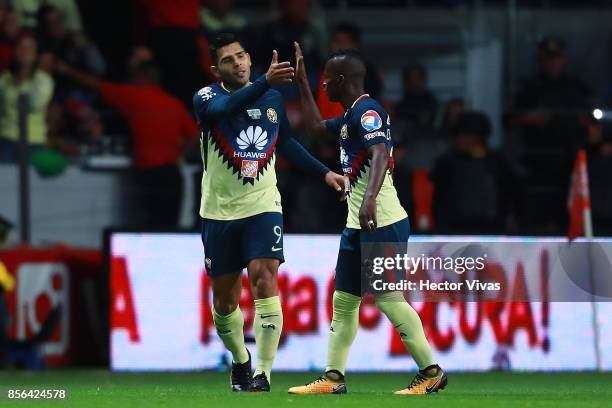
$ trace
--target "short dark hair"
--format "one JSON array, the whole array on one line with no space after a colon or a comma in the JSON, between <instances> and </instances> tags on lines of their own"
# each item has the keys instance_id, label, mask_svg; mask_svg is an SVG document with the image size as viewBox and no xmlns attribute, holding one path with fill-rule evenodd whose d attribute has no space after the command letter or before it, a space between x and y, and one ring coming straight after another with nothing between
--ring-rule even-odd
<instances>
[{"instance_id":1,"label":"short dark hair","mask_svg":"<svg viewBox=\"0 0 612 408\"><path fill-rule=\"evenodd\" d=\"M355 44L361 44L362 33L361 29L357 26L351 23L347 22L343 22L336 25L333 31L333 34L340 33L344 33L348 35L352 39Z\"/></svg>"},{"instance_id":2,"label":"short dark hair","mask_svg":"<svg viewBox=\"0 0 612 408\"><path fill-rule=\"evenodd\" d=\"M349 49L342 49L335 51L330 54L328 59L330 60L334 58L341 57L354 60L362 63L365 68L366 63L365 59L361 51L355 48Z\"/></svg>"},{"instance_id":3,"label":"short dark hair","mask_svg":"<svg viewBox=\"0 0 612 408\"><path fill-rule=\"evenodd\" d=\"M454 128L454 135L457 135L461 133L470 133L477 134L483 142L487 140L491 133L491 123L487 116L484 112L476 111L466 111L459 116Z\"/></svg>"},{"instance_id":4,"label":"short dark hair","mask_svg":"<svg viewBox=\"0 0 612 408\"><path fill-rule=\"evenodd\" d=\"M212 61L216 64L218 57L217 53L218 49L233 43L236 42L240 43L239 39L232 33L221 33L212 38L209 44L209 53Z\"/></svg>"}]
</instances>

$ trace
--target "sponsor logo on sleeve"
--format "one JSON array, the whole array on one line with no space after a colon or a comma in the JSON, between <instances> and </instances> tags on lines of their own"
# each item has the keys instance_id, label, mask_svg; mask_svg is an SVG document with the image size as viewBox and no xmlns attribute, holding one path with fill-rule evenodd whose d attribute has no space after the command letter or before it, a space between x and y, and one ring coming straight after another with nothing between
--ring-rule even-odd
<instances>
[{"instance_id":1,"label":"sponsor logo on sleeve","mask_svg":"<svg viewBox=\"0 0 612 408\"><path fill-rule=\"evenodd\" d=\"M348 138L348 128L347 124L343 124L340 131L340 138L344 140Z\"/></svg>"},{"instance_id":2,"label":"sponsor logo on sleeve","mask_svg":"<svg viewBox=\"0 0 612 408\"><path fill-rule=\"evenodd\" d=\"M375 131L377 132L373 132L366 134L363 136L366 141L370 140L377 137L385 137L386 139L386 135L385 132L381 131Z\"/></svg>"},{"instance_id":3,"label":"sponsor logo on sleeve","mask_svg":"<svg viewBox=\"0 0 612 408\"><path fill-rule=\"evenodd\" d=\"M261 110L259 109L247 109L247 113L248 115L251 119L256 120L260 119L261 115Z\"/></svg>"},{"instance_id":4,"label":"sponsor logo on sleeve","mask_svg":"<svg viewBox=\"0 0 612 408\"><path fill-rule=\"evenodd\" d=\"M272 108L268 108L267 111L267 116L270 122L274 123L278 123L278 119L276 111Z\"/></svg>"},{"instance_id":5,"label":"sponsor logo on sleeve","mask_svg":"<svg viewBox=\"0 0 612 408\"><path fill-rule=\"evenodd\" d=\"M340 159L342 166L348 166L349 162L349 157L345 150L341 145L340 147Z\"/></svg>"},{"instance_id":6,"label":"sponsor logo on sleeve","mask_svg":"<svg viewBox=\"0 0 612 408\"><path fill-rule=\"evenodd\" d=\"M216 94L211 87L204 87L198 91L198 95L200 95L203 101L207 101L213 98Z\"/></svg>"},{"instance_id":7,"label":"sponsor logo on sleeve","mask_svg":"<svg viewBox=\"0 0 612 408\"><path fill-rule=\"evenodd\" d=\"M364 129L369 132L372 132L381 128L383 123L383 122L379 114L374 110L367 110L361 117L361 124Z\"/></svg>"}]
</instances>

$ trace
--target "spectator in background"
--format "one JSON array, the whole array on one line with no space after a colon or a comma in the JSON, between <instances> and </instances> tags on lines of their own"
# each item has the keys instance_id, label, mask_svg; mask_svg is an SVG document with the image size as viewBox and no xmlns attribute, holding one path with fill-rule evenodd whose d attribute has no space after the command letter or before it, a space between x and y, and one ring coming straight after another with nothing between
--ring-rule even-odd
<instances>
[{"instance_id":1,"label":"spectator in background","mask_svg":"<svg viewBox=\"0 0 612 408\"><path fill-rule=\"evenodd\" d=\"M60 10L53 7L45 6L40 11L40 22L38 28L38 36L41 53L51 53L54 57L63 61L79 69L98 76L102 76L106 71L106 63L100 52L95 45L88 41L87 37L81 32L72 32L67 29L65 22L65 16ZM58 80L56 93L68 94L74 91L74 84L65 84Z\"/></svg>"},{"instance_id":2,"label":"spectator in background","mask_svg":"<svg viewBox=\"0 0 612 408\"><path fill-rule=\"evenodd\" d=\"M152 50L146 46L142 45L138 45L133 48L128 60L128 71L130 74L134 72L137 67L143 63L148 62L154 62L154 56Z\"/></svg>"},{"instance_id":3,"label":"spectator in background","mask_svg":"<svg viewBox=\"0 0 612 408\"><path fill-rule=\"evenodd\" d=\"M465 106L465 102L460 98L454 98L447 103L446 104L442 116L442 122L440 127L440 131L443 138L450 138L456 125L459 118L466 110Z\"/></svg>"},{"instance_id":4,"label":"spectator in background","mask_svg":"<svg viewBox=\"0 0 612 408\"><path fill-rule=\"evenodd\" d=\"M603 122L592 122L589 127L587 147L587 156L589 184L591 199L591 207L594 227L596 235L612 235L612 182L609 180L612 175L612 124Z\"/></svg>"},{"instance_id":5,"label":"spectator in background","mask_svg":"<svg viewBox=\"0 0 612 408\"><path fill-rule=\"evenodd\" d=\"M362 33L360 28L351 23L344 22L336 25L331 35L329 47L331 53L343 49L360 49L362 46ZM344 113L344 109L340 103L336 102L330 102L325 93L323 86L323 74L320 75L317 93L317 103L323 119L327 119L334 118ZM372 98L379 99L384 87L383 79L377 67L368 61L366 61L366 74L364 82L364 89Z\"/></svg>"},{"instance_id":6,"label":"spectator in background","mask_svg":"<svg viewBox=\"0 0 612 408\"><path fill-rule=\"evenodd\" d=\"M431 131L434 127L434 123L438 109L438 102L436 96L428 89L428 78L426 69L423 65L417 64L404 68L402 73L403 97L396 107L395 112L396 119L400 119L408 122L418 129L427 131Z\"/></svg>"},{"instance_id":7,"label":"spectator in background","mask_svg":"<svg viewBox=\"0 0 612 408\"><path fill-rule=\"evenodd\" d=\"M39 11L45 6L50 6L60 11L65 17L65 23L68 30L72 32L79 32L83 31L82 22L76 0L13 0L12 4L16 12L23 27L34 30L40 22L40 16Z\"/></svg>"},{"instance_id":8,"label":"spectator in background","mask_svg":"<svg viewBox=\"0 0 612 408\"><path fill-rule=\"evenodd\" d=\"M311 4L310 0L287 0L282 2L282 13L280 17L264 26L259 39L259 49L253 56L269 56L274 49L278 51L279 58L288 58L294 55L293 41L297 41L301 44L305 60L312 61L312 68L311 84L317 80L322 64L322 49L325 43L324 35L310 20L309 16ZM267 64L268 60L256 60L257 65ZM296 90L295 99L299 97Z\"/></svg>"},{"instance_id":9,"label":"spectator in background","mask_svg":"<svg viewBox=\"0 0 612 408\"><path fill-rule=\"evenodd\" d=\"M250 33L250 29L245 18L232 12L234 0L203 0L200 13L201 33L198 37L198 43L200 50L200 63L204 71L205 83L211 83L216 81L215 75L210 71L210 67L214 64L211 59L208 51L209 45L208 39L213 38L222 33L231 33L238 37L247 49L254 49L254 45L251 39L256 37L255 33Z\"/></svg>"},{"instance_id":10,"label":"spectator in background","mask_svg":"<svg viewBox=\"0 0 612 408\"><path fill-rule=\"evenodd\" d=\"M487 140L491 131L491 125L485 114L478 112L466 112L459 117L454 134L451 148L437 159L429 178L434 185L433 208L434 225L438 233L457 233L461 234L482 233L500 233L505 231L506 222L513 209L516 196L515 191L515 176L505 159L488 147Z\"/></svg>"},{"instance_id":11,"label":"spectator in background","mask_svg":"<svg viewBox=\"0 0 612 408\"><path fill-rule=\"evenodd\" d=\"M0 72L4 71L10 64L13 60L15 51L15 46L21 30L17 15L13 10L7 7L0 7Z\"/></svg>"},{"instance_id":12,"label":"spectator in background","mask_svg":"<svg viewBox=\"0 0 612 408\"><path fill-rule=\"evenodd\" d=\"M55 92L49 115L49 139L51 143L65 154L73 155L79 152L78 144L99 138L103 132L103 128L100 117L93 105L95 98L95 92L83 88L73 81L64 77L57 77L55 81ZM89 42L86 36L81 32L70 32L65 25L63 13L58 9L45 5L40 11L38 34L41 53L45 54L51 58L51 66L53 60L60 59L77 68L98 76L104 75L106 69L106 63L96 46Z\"/></svg>"},{"instance_id":13,"label":"spectator in background","mask_svg":"<svg viewBox=\"0 0 612 408\"><path fill-rule=\"evenodd\" d=\"M180 101L163 90L159 85L159 70L153 61L145 60L132 67L131 84L118 84L100 80L93 76L75 69L63 63L56 63L58 72L84 85L100 91L103 100L118 110L128 121L131 130L134 155L134 165L137 170L134 185L138 188L135 200L136 204L130 223L136 227L157 229L176 228L178 225L182 199L183 181L178 164L184 149L190 143L195 145L198 135L198 130L191 116Z\"/></svg>"},{"instance_id":14,"label":"spectator in background","mask_svg":"<svg viewBox=\"0 0 612 408\"><path fill-rule=\"evenodd\" d=\"M212 38L222 33L231 33L240 38L247 28L247 22L245 18L232 12L233 0L203 0L202 7L200 13L200 20L203 34L207 38Z\"/></svg>"},{"instance_id":15,"label":"spectator in background","mask_svg":"<svg viewBox=\"0 0 612 408\"><path fill-rule=\"evenodd\" d=\"M33 147L45 146L47 139L47 132L46 117L47 109L53 93L54 85L53 79L47 74L38 68L37 42L32 35L22 35L17 42L15 50L15 57L8 70L0 75L0 162L12 162L18 159L19 121L18 101L20 95L25 93L29 98L29 110L27 114L27 141Z\"/></svg>"},{"instance_id":16,"label":"spectator in background","mask_svg":"<svg viewBox=\"0 0 612 408\"><path fill-rule=\"evenodd\" d=\"M507 123L519 132L524 149L522 160L529 174L526 184L525 198L528 204L524 206L528 211L523 215L525 224L540 227L550 231L563 232L567 219L566 208L569 180L576 147L586 136L586 116L590 114L591 93L585 83L567 72L567 59L564 41L556 38L546 38L540 43L538 53L539 73L523 82L516 96L513 110L508 116Z\"/></svg>"},{"instance_id":17,"label":"spectator in background","mask_svg":"<svg viewBox=\"0 0 612 408\"><path fill-rule=\"evenodd\" d=\"M198 43L200 0L137 0L146 14L149 28L149 42L161 70L163 88L183 102L185 107L191 107L194 89L200 88L204 81L204 69L201 65Z\"/></svg>"},{"instance_id":18,"label":"spectator in background","mask_svg":"<svg viewBox=\"0 0 612 408\"><path fill-rule=\"evenodd\" d=\"M437 97L428 89L427 73L423 65L413 65L404 68L402 72L403 86L403 97L394 109L394 141L396 160L399 178L403 178L402 173L407 173L414 169L430 169L435 159L445 148L443 133L434 128L438 107Z\"/></svg>"}]
</instances>

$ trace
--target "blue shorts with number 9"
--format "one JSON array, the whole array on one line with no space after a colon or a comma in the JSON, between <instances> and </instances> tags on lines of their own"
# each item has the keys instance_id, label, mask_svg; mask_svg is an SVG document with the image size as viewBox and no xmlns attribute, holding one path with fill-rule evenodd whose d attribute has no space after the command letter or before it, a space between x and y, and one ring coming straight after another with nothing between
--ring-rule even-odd
<instances>
[{"instance_id":1,"label":"blue shorts with number 9","mask_svg":"<svg viewBox=\"0 0 612 408\"><path fill-rule=\"evenodd\" d=\"M211 277L242 271L251 260L268 258L279 259L282 264L284 262L283 247L283 221L281 213L273 212L268 212L241 219L226 221L207 219L203 219L202 226L202 240L204 247L205 262L207 273Z\"/></svg>"}]
</instances>

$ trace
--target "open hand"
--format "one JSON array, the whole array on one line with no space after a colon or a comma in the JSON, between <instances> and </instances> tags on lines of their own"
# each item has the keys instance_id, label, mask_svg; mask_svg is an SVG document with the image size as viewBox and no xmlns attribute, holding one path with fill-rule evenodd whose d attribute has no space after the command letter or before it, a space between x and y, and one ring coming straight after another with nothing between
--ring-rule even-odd
<instances>
[{"instance_id":1,"label":"open hand","mask_svg":"<svg viewBox=\"0 0 612 408\"><path fill-rule=\"evenodd\" d=\"M306 71L303 55L300 46L298 42L294 42L295 52L296 75L296 79L299 81L303 80L307 80L307 76Z\"/></svg>"},{"instance_id":2,"label":"open hand","mask_svg":"<svg viewBox=\"0 0 612 408\"><path fill-rule=\"evenodd\" d=\"M266 79L270 86L277 86L285 84L290 84L295 75L294 68L290 66L290 62L287 61L279 63L278 60L278 54L276 50L273 50L272 59L268 70L265 75Z\"/></svg>"}]
</instances>

